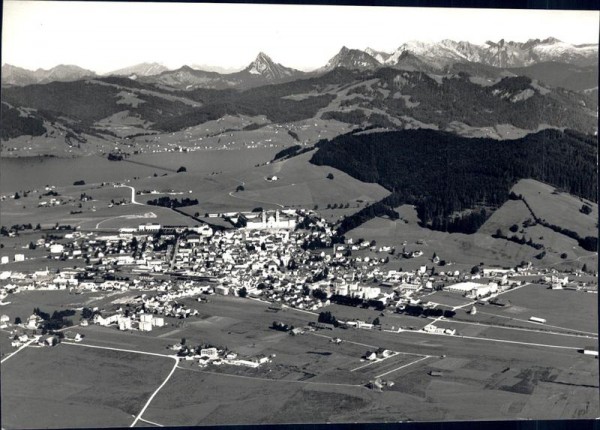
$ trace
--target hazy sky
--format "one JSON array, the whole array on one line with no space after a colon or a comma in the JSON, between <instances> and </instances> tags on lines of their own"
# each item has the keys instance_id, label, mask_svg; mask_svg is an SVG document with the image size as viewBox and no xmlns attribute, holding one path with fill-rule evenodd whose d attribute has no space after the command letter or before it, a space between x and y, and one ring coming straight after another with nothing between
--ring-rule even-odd
<instances>
[{"instance_id":1,"label":"hazy sky","mask_svg":"<svg viewBox=\"0 0 600 430\"><path fill-rule=\"evenodd\" d=\"M438 41L444 39L464 40L476 43L502 39L520 41L551 36L573 44L598 43L599 11L567 11L415 8L393 7L305 6L294 5L122 3L5 1L2 31L2 62L30 69L49 68L59 64L73 64L102 73L142 62L159 62L172 69L185 64L204 64L240 68L251 62L260 50L277 62L302 70L310 70L322 66L343 46L360 49L369 47L390 52L408 40Z\"/></svg>"}]
</instances>

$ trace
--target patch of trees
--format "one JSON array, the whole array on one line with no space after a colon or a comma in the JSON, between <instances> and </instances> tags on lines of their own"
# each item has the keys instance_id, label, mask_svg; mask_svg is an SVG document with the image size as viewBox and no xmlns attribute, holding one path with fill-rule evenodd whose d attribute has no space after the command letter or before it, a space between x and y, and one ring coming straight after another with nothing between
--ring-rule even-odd
<instances>
[{"instance_id":1,"label":"patch of trees","mask_svg":"<svg viewBox=\"0 0 600 430\"><path fill-rule=\"evenodd\" d=\"M265 124L261 124L253 123L248 125L243 128L244 131L251 131L259 129L265 126Z\"/></svg>"},{"instance_id":2,"label":"patch of trees","mask_svg":"<svg viewBox=\"0 0 600 430\"><path fill-rule=\"evenodd\" d=\"M327 300L327 294L326 292L322 290L317 288L317 289L312 290L312 296L317 299L323 301Z\"/></svg>"},{"instance_id":3,"label":"patch of trees","mask_svg":"<svg viewBox=\"0 0 600 430\"><path fill-rule=\"evenodd\" d=\"M293 130L288 130L287 132L294 140L299 141L300 141L299 138L298 134L292 131Z\"/></svg>"},{"instance_id":4,"label":"patch of trees","mask_svg":"<svg viewBox=\"0 0 600 430\"><path fill-rule=\"evenodd\" d=\"M33 313L38 316L43 320L42 325L42 329L47 331L54 330L58 330L67 327L72 326L73 324L72 320L66 318L75 315L75 311L70 309L59 311L54 311L51 315L43 311L39 308L34 308Z\"/></svg>"},{"instance_id":5,"label":"patch of trees","mask_svg":"<svg viewBox=\"0 0 600 430\"><path fill-rule=\"evenodd\" d=\"M408 315L417 317L419 316L434 317L438 317L442 316L445 318L452 318L457 312L450 310L443 310L439 308L425 308L419 305L406 305L404 309L399 311L399 313L403 313Z\"/></svg>"},{"instance_id":6,"label":"patch of trees","mask_svg":"<svg viewBox=\"0 0 600 430\"><path fill-rule=\"evenodd\" d=\"M19 110L12 107L6 103L2 102L1 105L1 110L2 126L0 129L0 139L5 140L23 135L39 136L43 135L47 131L43 124L43 120L37 117L31 116L21 116Z\"/></svg>"},{"instance_id":7,"label":"patch of trees","mask_svg":"<svg viewBox=\"0 0 600 430\"><path fill-rule=\"evenodd\" d=\"M180 201L176 198L171 198L167 196L164 196L159 198L147 201L147 204L157 206L167 207L172 209L180 207L192 206L198 204L198 199L182 198Z\"/></svg>"},{"instance_id":8,"label":"patch of trees","mask_svg":"<svg viewBox=\"0 0 600 430\"><path fill-rule=\"evenodd\" d=\"M185 166L181 166L177 169L177 173L186 172L187 172L187 168Z\"/></svg>"},{"instance_id":9,"label":"patch of trees","mask_svg":"<svg viewBox=\"0 0 600 430\"><path fill-rule=\"evenodd\" d=\"M289 325L282 322L277 321L273 321L271 328L278 331L288 332L294 329L294 325Z\"/></svg>"},{"instance_id":10,"label":"patch of trees","mask_svg":"<svg viewBox=\"0 0 600 430\"><path fill-rule=\"evenodd\" d=\"M526 245L531 247L537 250L544 248L544 245L539 243L534 243L531 238L527 239L523 236L519 238L518 236L514 235L510 237L506 236L499 228L492 236L494 238L503 239L522 245ZM509 229L512 231L517 231L512 229L514 225Z\"/></svg>"},{"instance_id":11,"label":"patch of trees","mask_svg":"<svg viewBox=\"0 0 600 430\"><path fill-rule=\"evenodd\" d=\"M119 153L112 153L112 152L108 154L107 159L110 161L122 161L123 159L123 155Z\"/></svg>"},{"instance_id":12,"label":"patch of trees","mask_svg":"<svg viewBox=\"0 0 600 430\"><path fill-rule=\"evenodd\" d=\"M381 201L370 205L351 215L343 219L343 220L337 229L337 233L341 235L359 226L365 222L373 218L386 216L393 220L399 219L399 215L393 208Z\"/></svg>"},{"instance_id":13,"label":"patch of trees","mask_svg":"<svg viewBox=\"0 0 600 430\"><path fill-rule=\"evenodd\" d=\"M419 129L357 135L348 133L328 141L320 141L317 145L318 150L309 161L314 164L335 167L364 182L376 182L392 192L388 197L346 218L341 225L341 231L345 232L376 216L393 215L393 208L403 204L415 205L422 226L441 231L475 233L493 211L509 199L512 186L520 179L531 178L565 189L570 193L593 201L597 200L596 161L597 151L595 138L571 131L546 130L511 141L499 141L487 138L466 138L434 130Z\"/></svg>"},{"instance_id":14,"label":"patch of trees","mask_svg":"<svg viewBox=\"0 0 600 430\"><path fill-rule=\"evenodd\" d=\"M330 299L331 302L337 304L356 307L360 306L364 303L363 299L357 297L353 297L341 295L332 295Z\"/></svg>"},{"instance_id":15,"label":"patch of trees","mask_svg":"<svg viewBox=\"0 0 600 430\"><path fill-rule=\"evenodd\" d=\"M326 311L324 312L320 312L319 316L318 317L318 322L322 323L331 324L338 328L339 324L339 323L336 318L330 311Z\"/></svg>"},{"instance_id":16,"label":"patch of trees","mask_svg":"<svg viewBox=\"0 0 600 430\"><path fill-rule=\"evenodd\" d=\"M580 209L580 212L586 215L587 215L591 214L592 210L592 209L589 205L585 204L584 203Z\"/></svg>"},{"instance_id":17,"label":"patch of trees","mask_svg":"<svg viewBox=\"0 0 600 430\"><path fill-rule=\"evenodd\" d=\"M286 159L291 158L312 150L312 147L303 147L299 145L294 145L284 149L275 154L273 161Z\"/></svg>"},{"instance_id":18,"label":"patch of trees","mask_svg":"<svg viewBox=\"0 0 600 430\"><path fill-rule=\"evenodd\" d=\"M296 154L296 152L303 148L299 145L294 145L280 151L276 153L273 159L273 161L282 159L287 158Z\"/></svg>"}]
</instances>

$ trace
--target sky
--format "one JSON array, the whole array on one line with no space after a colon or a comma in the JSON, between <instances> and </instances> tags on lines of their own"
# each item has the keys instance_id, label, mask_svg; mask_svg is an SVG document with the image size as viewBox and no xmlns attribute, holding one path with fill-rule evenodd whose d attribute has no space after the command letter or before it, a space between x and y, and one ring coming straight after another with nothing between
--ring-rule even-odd
<instances>
[{"instance_id":1,"label":"sky","mask_svg":"<svg viewBox=\"0 0 600 430\"><path fill-rule=\"evenodd\" d=\"M502 39L523 42L529 39L555 37L565 42L576 44L598 42L600 11L581 11L381 7L175 3L16 1L4 1L2 29L2 62L29 69L50 68L60 64L73 64L101 73L144 62L158 62L170 68L198 64L241 69L251 62L261 50L277 62L286 66L308 71L322 66L344 46L357 49L371 48L391 52L403 43L411 40L438 41L445 39L463 40L475 43Z\"/></svg>"}]
</instances>

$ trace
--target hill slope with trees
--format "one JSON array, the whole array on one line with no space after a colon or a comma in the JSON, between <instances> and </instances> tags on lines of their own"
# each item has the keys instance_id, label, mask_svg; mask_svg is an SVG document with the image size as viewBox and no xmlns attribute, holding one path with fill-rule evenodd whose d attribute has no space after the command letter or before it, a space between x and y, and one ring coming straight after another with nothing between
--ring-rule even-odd
<instances>
[{"instance_id":1,"label":"hill slope with trees","mask_svg":"<svg viewBox=\"0 0 600 430\"><path fill-rule=\"evenodd\" d=\"M597 138L570 131L545 130L516 140L502 141L486 138L466 138L440 131L420 129L366 134L347 134L328 141L322 141L317 144L318 150L309 161L314 164L335 167L364 182L375 182L390 190L392 195L344 220L339 228L342 234L375 216L387 215L394 217L393 208L403 204L415 204L422 225L437 230L453 232L473 233L481 226L493 211L508 200L511 187L520 179L531 178L550 184L571 194L597 202L597 175L596 170Z\"/></svg>"}]
</instances>

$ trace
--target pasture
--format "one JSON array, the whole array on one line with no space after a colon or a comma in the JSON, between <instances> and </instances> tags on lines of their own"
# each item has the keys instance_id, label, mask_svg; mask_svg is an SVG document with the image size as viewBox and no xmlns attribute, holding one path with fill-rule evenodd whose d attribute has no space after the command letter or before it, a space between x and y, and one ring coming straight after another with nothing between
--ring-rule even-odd
<instances>
[{"instance_id":1,"label":"pasture","mask_svg":"<svg viewBox=\"0 0 600 430\"><path fill-rule=\"evenodd\" d=\"M415 213L413 206L403 206L400 210L401 216L406 222L401 219L394 221L384 218L374 218L346 234L347 237L351 237L355 240L362 238L376 241L378 246L389 245L401 251L404 247L407 251L420 250L425 254L421 257L410 259L403 259L398 255L390 261L391 268L396 269L400 267L404 270L414 270L423 265L431 265L431 256L435 253L443 260L452 264L435 269L439 271L456 270L465 271L482 262L488 265L504 267L517 265L524 260L531 260L537 252L532 248L520 245L500 239L495 239L487 235L476 233L471 235L461 234L452 234L436 231L421 227L414 221ZM423 245L418 245L416 241L422 241Z\"/></svg>"},{"instance_id":2,"label":"pasture","mask_svg":"<svg viewBox=\"0 0 600 430\"><path fill-rule=\"evenodd\" d=\"M189 345L208 343L224 347L248 358L263 354L271 357L271 362L254 369L224 365L201 368L193 361L181 361L175 372L144 413L143 418L164 425L185 425L270 423L391 421L433 419L474 419L557 418L592 417L597 415L597 386L589 382L597 380L597 361L576 351L581 339L526 332L505 336L506 329L484 327L471 335L482 339L430 335L413 331L392 333L375 330L349 329L325 330L294 336L269 328L274 320L301 327L317 319L317 314L291 309L274 312L263 302L224 296L209 296L210 303L200 303L191 298L182 300L186 305L199 311L200 315L184 320L166 319L167 326L148 333L126 332L95 326L77 328L85 337L82 344L169 354L165 347L184 338ZM151 392L160 385L170 366L168 358L136 355L125 361L130 354L61 344L55 348L28 348L3 364L3 386L32 400L26 407L42 408L40 397L45 391L31 392L14 379L10 366L31 366L34 380L46 380L60 374L68 388L59 396L62 406L54 406L54 399L45 403L49 409L60 411L49 423L60 428L68 408L87 411L89 402L97 406L79 426L93 425L98 410L119 426L129 425ZM105 306L133 293L70 295L48 293L31 295L21 306L25 311L35 303L66 303ZM332 305L329 309L338 317L366 319L380 314L372 310ZM388 358L370 363L362 358L366 352L380 347L396 352ZM4 422L8 426L40 426L25 419L18 404L13 414ZM364 385L378 376L396 384L382 392L370 391ZM572 347L566 349L501 342L505 338L527 343L531 342ZM381 319L388 322L396 317L421 321L425 324L432 320L385 314ZM3 406L15 407L15 395L3 396ZM437 322L438 326L458 324L449 320ZM442 372L440 377L429 376L430 369ZM341 337L342 344L331 342L332 337ZM550 404L557 408L549 414L545 408ZM90 375L99 364L100 371ZM401 411L393 405L403 404ZM87 387L94 385L93 394ZM64 373L72 368L79 371ZM507 294L528 290L524 288Z\"/></svg>"},{"instance_id":3,"label":"pasture","mask_svg":"<svg viewBox=\"0 0 600 430\"><path fill-rule=\"evenodd\" d=\"M527 320L531 315L546 319L548 325L553 325L567 329L598 333L597 294L593 294L569 290L553 290L544 285L532 284L525 287L509 291L501 296L511 302L513 306L504 307L486 306L484 310L489 313Z\"/></svg>"},{"instance_id":4,"label":"pasture","mask_svg":"<svg viewBox=\"0 0 600 430\"><path fill-rule=\"evenodd\" d=\"M551 224L567 228L576 232L582 237L589 236L597 236L598 231L596 225L598 217L598 209L597 205L584 199L579 198L563 192L555 191L554 187L548 185L534 180L526 179L518 182L512 189L517 195L522 194L525 199L530 206L537 217L544 219ZM592 208L592 212L587 215L579 212L583 204L587 204Z\"/></svg>"},{"instance_id":5,"label":"pasture","mask_svg":"<svg viewBox=\"0 0 600 430\"><path fill-rule=\"evenodd\" d=\"M61 344L55 347L38 348L28 347L2 364L2 428L69 428L129 426L151 394L167 375L173 362L167 358L109 350L93 349L84 346Z\"/></svg>"}]
</instances>

